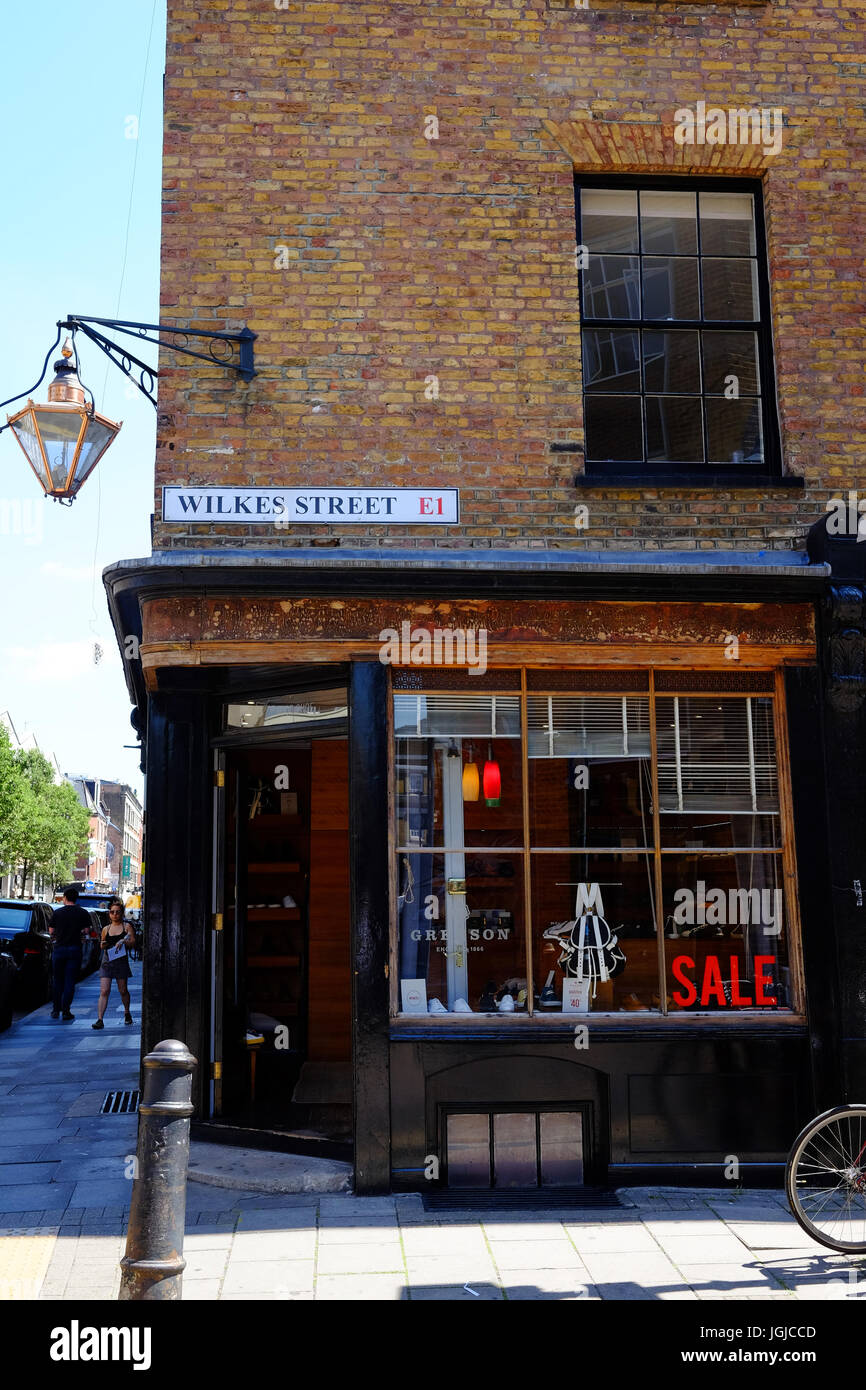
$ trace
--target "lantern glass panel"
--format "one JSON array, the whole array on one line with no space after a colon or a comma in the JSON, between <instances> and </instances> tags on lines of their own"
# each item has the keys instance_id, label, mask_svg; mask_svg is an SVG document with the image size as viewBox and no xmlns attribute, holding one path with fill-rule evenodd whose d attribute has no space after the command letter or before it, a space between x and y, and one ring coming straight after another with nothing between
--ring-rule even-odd
<instances>
[{"instance_id":1,"label":"lantern glass panel","mask_svg":"<svg viewBox=\"0 0 866 1390\"><path fill-rule=\"evenodd\" d=\"M33 412L42 441L51 480L51 489L64 491L73 464L77 442L81 431L81 414L79 410L61 411L50 407L36 407Z\"/></svg>"},{"instance_id":2,"label":"lantern glass panel","mask_svg":"<svg viewBox=\"0 0 866 1390\"><path fill-rule=\"evenodd\" d=\"M32 409L28 410L11 427L25 452L30 463L43 485L45 480L44 466L38 436L35 429Z\"/></svg>"},{"instance_id":3,"label":"lantern glass panel","mask_svg":"<svg viewBox=\"0 0 866 1390\"><path fill-rule=\"evenodd\" d=\"M95 466L104 451L112 441L117 431L114 425L106 425L95 418L88 422L75 472L74 483L76 487L80 486Z\"/></svg>"}]
</instances>

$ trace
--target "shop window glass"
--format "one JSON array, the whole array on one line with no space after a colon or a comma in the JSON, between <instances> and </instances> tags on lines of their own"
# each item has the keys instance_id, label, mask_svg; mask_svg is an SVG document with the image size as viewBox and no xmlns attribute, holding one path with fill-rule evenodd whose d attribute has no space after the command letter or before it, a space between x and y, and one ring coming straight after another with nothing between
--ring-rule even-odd
<instances>
[{"instance_id":1,"label":"shop window glass","mask_svg":"<svg viewBox=\"0 0 866 1390\"><path fill-rule=\"evenodd\" d=\"M614 855L594 855L576 850L569 854L536 853L532 857L533 970L536 1012L540 1014L578 1014L592 1012L657 1012L659 1008L659 973L652 855L646 852Z\"/></svg>"},{"instance_id":2,"label":"shop window glass","mask_svg":"<svg viewBox=\"0 0 866 1390\"><path fill-rule=\"evenodd\" d=\"M398 881L399 959L402 1011L439 1017L443 1014L491 1013L507 1017L527 1014L527 987L524 918L523 860L520 854L454 852L447 854L398 854Z\"/></svg>"},{"instance_id":3,"label":"shop window glass","mask_svg":"<svg viewBox=\"0 0 866 1390\"><path fill-rule=\"evenodd\" d=\"M781 858L775 854L745 853L733 855L664 855L663 881L666 982L670 1012L733 1012L745 1009L790 1009L792 1000Z\"/></svg>"},{"instance_id":4,"label":"shop window glass","mask_svg":"<svg viewBox=\"0 0 866 1390\"><path fill-rule=\"evenodd\" d=\"M603 1013L649 1015L796 1007L791 976L773 698L764 695L712 692L712 680L702 694L623 695L533 692L524 696L402 693L396 696L396 863L400 1013L433 1016L486 1013L501 1020Z\"/></svg>"}]
</instances>

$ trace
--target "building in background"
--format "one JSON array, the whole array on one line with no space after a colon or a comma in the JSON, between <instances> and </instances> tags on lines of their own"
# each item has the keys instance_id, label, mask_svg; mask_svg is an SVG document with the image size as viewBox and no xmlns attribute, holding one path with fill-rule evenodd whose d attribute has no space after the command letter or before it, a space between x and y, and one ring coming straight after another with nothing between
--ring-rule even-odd
<instances>
[{"instance_id":1,"label":"building in background","mask_svg":"<svg viewBox=\"0 0 866 1390\"><path fill-rule=\"evenodd\" d=\"M79 859L74 870L74 881L91 885L95 891L117 892L121 860L121 849L122 839L120 827L113 821L109 807L103 795L101 779L74 776L67 778L90 817L90 827L87 854Z\"/></svg>"},{"instance_id":2,"label":"building in background","mask_svg":"<svg viewBox=\"0 0 866 1390\"><path fill-rule=\"evenodd\" d=\"M143 844L143 812L141 804L134 790L126 784L102 780L101 785L101 799L119 833L117 848L118 878L118 890L121 894L130 893L140 888Z\"/></svg>"},{"instance_id":3,"label":"building in background","mask_svg":"<svg viewBox=\"0 0 866 1390\"><path fill-rule=\"evenodd\" d=\"M202 1061L194 1082L200 1120L354 1145L356 1190L575 1186L586 1180L726 1177L778 1172L804 1118L866 1086L866 858L866 545L858 545L858 496L866 487L860 265L866 228L866 133L854 120L863 25L853 9L825 4L579 7L566 0L504 0L495 8L451 0L412 8L375 0L226 13L168 0L161 314L180 327L255 331L257 376L246 384L217 365L161 360L153 556L112 565L104 576L119 643L145 751L148 829L144 1045L181 1037Z\"/></svg>"}]
</instances>

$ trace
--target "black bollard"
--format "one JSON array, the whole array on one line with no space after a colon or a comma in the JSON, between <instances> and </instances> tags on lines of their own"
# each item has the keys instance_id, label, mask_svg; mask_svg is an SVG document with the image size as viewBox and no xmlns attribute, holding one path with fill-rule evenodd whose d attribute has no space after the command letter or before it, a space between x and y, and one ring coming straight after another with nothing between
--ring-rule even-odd
<instances>
[{"instance_id":1,"label":"black bollard","mask_svg":"<svg viewBox=\"0 0 866 1390\"><path fill-rule=\"evenodd\" d=\"M119 1300L157 1300L180 1301L182 1294L183 1248L190 1120L194 1108L191 1102L192 1072L197 1063L183 1042L173 1039L160 1042L144 1059L144 1094L139 1110L136 1174L133 1187L125 1256L121 1259L122 1278Z\"/></svg>"}]
</instances>

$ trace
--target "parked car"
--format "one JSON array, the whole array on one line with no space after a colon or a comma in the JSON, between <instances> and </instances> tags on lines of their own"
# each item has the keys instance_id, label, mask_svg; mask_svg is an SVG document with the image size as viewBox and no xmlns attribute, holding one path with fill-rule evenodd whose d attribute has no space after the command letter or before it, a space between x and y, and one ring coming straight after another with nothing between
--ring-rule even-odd
<instances>
[{"instance_id":1,"label":"parked car","mask_svg":"<svg viewBox=\"0 0 866 1390\"><path fill-rule=\"evenodd\" d=\"M97 968L100 962L100 943L103 926L109 921L109 914L92 908L85 908L91 920L91 926L88 938L82 951L82 961L80 977L90 973Z\"/></svg>"},{"instance_id":2,"label":"parked car","mask_svg":"<svg viewBox=\"0 0 866 1390\"><path fill-rule=\"evenodd\" d=\"M14 1001L14 996L18 969L13 957L6 952L0 951L0 1032L6 1029L12 1024Z\"/></svg>"},{"instance_id":3,"label":"parked car","mask_svg":"<svg viewBox=\"0 0 866 1390\"><path fill-rule=\"evenodd\" d=\"M17 968L15 987L15 1001L27 1007L36 1007L52 997L52 941L48 930L54 912L50 904L29 900L0 899L0 950L11 955Z\"/></svg>"}]
</instances>

